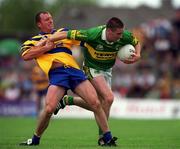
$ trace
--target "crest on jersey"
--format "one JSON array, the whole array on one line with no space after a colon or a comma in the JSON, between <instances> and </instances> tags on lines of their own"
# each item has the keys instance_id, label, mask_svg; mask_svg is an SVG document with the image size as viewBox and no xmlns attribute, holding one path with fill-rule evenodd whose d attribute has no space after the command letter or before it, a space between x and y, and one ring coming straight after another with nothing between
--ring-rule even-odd
<instances>
[{"instance_id":1,"label":"crest on jersey","mask_svg":"<svg viewBox=\"0 0 180 149\"><path fill-rule=\"evenodd\" d=\"M117 50L115 51L119 51L121 47L122 46L116 45L115 49Z\"/></svg>"},{"instance_id":2,"label":"crest on jersey","mask_svg":"<svg viewBox=\"0 0 180 149\"><path fill-rule=\"evenodd\" d=\"M103 46L104 45L100 45L100 44L96 46L96 50L102 51L104 49Z\"/></svg>"}]
</instances>

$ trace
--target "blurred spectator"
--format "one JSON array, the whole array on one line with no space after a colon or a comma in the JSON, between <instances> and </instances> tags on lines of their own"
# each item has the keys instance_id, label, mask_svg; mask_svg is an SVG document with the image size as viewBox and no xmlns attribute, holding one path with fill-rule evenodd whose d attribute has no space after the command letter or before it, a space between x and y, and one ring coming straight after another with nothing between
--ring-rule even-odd
<instances>
[{"instance_id":1,"label":"blurred spectator","mask_svg":"<svg viewBox=\"0 0 180 149\"><path fill-rule=\"evenodd\" d=\"M20 88L15 85L17 84L12 84L9 86L10 87L6 89L5 93L5 97L7 100L14 101L18 99L19 99L20 95Z\"/></svg>"},{"instance_id":2,"label":"blurred spectator","mask_svg":"<svg viewBox=\"0 0 180 149\"><path fill-rule=\"evenodd\" d=\"M159 81L157 82L160 93L160 99L170 99L172 97L171 94L171 89L172 83L171 85L172 81L171 83L171 77L168 75L171 75L167 72L163 72L160 77Z\"/></svg>"},{"instance_id":3,"label":"blurred spectator","mask_svg":"<svg viewBox=\"0 0 180 149\"><path fill-rule=\"evenodd\" d=\"M48 86L48 79L44 72L37 66L34 66L34 67L32 71L31 79L33 83L33 86L35 87L33 87L36 94L36 99L37 111L38 115L42 107L43 101L43 99L46 94Z\"/></svg>"},{"instance_id":4,"label":"blurred spectator","mask_svg":"<svg viewBox=\"0 0 180 149\"><path fill-rule=\"evenodd\" d=\"M21 89L21 99L26 100L34 100L30 98L32 97L33 86L30 76L30 74L29 74L23 73L25 74L19 74L19 85ZM29 70L28 73L30 73Z\"/></svg>"},{"instance_id":5,"label":"blurred spectator","mask_svg":"<svg viewBox=\"0 0 180 149\"><path fill-rule=\"evenodd\" d=\"M180 8L179 8L175 11L175 15L172 20L172 25L173 29L171 35L171 45L174 52L176 53L178 52L179 54L180 48Z\"/></svg>"},{"instance_id":6,"label":"blurred spectator","mask_svg":"<svg viewBox=\"0 0 180 149\"><path fill-rule=\"evenodd\" d=\"M180 55L178 55L173 62L174 63L173 66L172 71L173 83L172 87L173 85L173 94L174 94L173 98L178 99L180 99Z\"/></svg>"}]
</instances>

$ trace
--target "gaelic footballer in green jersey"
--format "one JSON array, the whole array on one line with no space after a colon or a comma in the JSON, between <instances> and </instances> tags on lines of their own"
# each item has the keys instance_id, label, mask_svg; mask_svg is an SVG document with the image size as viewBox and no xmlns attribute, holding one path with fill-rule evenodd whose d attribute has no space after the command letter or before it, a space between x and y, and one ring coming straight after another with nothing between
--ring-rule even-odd
<instances>
[{"instance_id":1,"label":"gaelic footballer in green jersey","mask_svg":"<svg viewBox=\"0 0 180 149\"><path fill-rule=\"evenodd\" d=\"M84 51L85 62L85 66L89 66L88 67L97 69L101 70L105 70L113 67L117 54L118 50L123 46L127 44L132 44L134 47L138 42L138 41L130 32L126 30L122 32L122 34L121 38L114 42L108 42L106 39L106 26L104 25L105 26L101 26L93 28L86 30L72 30L68 31L67 38L72 39L81 40L79 41L84 41L84 47L86 47Z\"/></svg>"}]
</instances>

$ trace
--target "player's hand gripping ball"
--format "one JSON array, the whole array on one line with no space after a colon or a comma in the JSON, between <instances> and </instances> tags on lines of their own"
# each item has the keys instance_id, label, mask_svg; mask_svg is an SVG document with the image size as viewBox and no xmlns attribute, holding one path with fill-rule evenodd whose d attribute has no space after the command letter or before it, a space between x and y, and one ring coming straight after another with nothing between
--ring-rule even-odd
<instances>
[{"instance_id":1,"label":"player's hand gripping ball","mask_svg":"<svg viewBox=\"0 0 180 149\"><path fill-rule=\"evenodd\" d=\"M120 60L124 61L122 60L127 60L132 58L132 56L135 52L135 49L133 45L129 44L125 45L119 49L118 54L117 52L117 56Z\"/></svg>"}]
</instances>

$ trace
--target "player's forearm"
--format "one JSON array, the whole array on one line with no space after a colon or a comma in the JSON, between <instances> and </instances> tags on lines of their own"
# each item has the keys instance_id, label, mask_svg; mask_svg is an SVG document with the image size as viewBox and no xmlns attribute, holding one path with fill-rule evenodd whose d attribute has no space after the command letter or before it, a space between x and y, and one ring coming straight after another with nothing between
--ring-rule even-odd
<instances>
[{"instance_id":1,"label":"player's forearm","mask_svg":"<svg viewBox=\"0 0 180 149\"><path fill-rule=\"evenodd\" d=\"M140 56L141 56L141 46L139 42L135 47L136 51L136 54Z\"/></svg>"},{"instance_id":2,"label":"player's forearm","mask_svg":"<svg viewBox=\"0 0 180 149\"><path fill-rule=\"evenodd\" d=\"M64 32L57 32L49 37L50 41L54 41L52 42L59 40L66 39L67 37L67 31L62 31Z\"/></svg>"},{"instance_id":3,"label":"player's forearm","mask_svg":"<svg viewBox=\"0 0 180 149\"><path fill-rule=\"evenodd\" d=\"M22 57L25 61L30 60L31 60L40 56L46 52L50 50L43 46L33 46L35 47L31 47L25 54L22 54Z\"/></svg>"}]
</instances>

